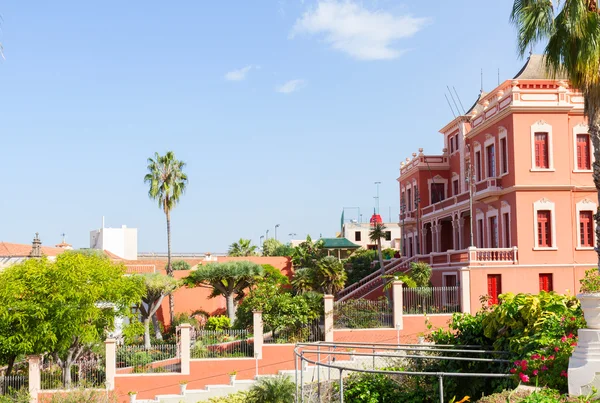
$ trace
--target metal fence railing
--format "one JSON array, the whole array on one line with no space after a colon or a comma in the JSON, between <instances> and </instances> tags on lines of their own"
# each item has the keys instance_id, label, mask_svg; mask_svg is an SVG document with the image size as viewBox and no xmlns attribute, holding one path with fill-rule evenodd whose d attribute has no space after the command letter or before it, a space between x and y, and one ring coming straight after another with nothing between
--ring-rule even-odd
<instances>
[{"instance_id":1,"label":"metal fence railing","mask_svg":"<svg viewBox=\"0 0 600 403\"><path fill-rule=\"evenodd\" d=\"M323 318L316 318L308 323L298 327L286 328L279 328L265 332L263 338L265 344L280 344L304 342L316 342L325 340ZM265 324L267 329L270 328L268 324Z\"/></svg>"},{"instance_id":2,"label":"metal fence railing","mask_svg":"<svg viewBox=\"0 0 600 403\"><path fill-rule=\"evenodd\" d=\"M350 300L334 303L334 328L339 329L345 328L356 329L383 328L393 328L393 310L391 305L384 299L373 301L361 299L357 300Z\"/></svg>"},{"instance_id":3,"label":"metal fence railing","mask_svg":"<svg viewBox=\"0 0 600 403\"><path fill-rule=\"evenodd\" d=\"M104 360L94 359L89 360L82 360L78 361L71 366L70 372L70 376L65 376L63 369L60 365L51 361L44 362L41 366L40 377L41 385L41 389L46 390L81 388L103 388L106 380L106 372Z\"/></svg>"},{"instance_id":4,"label":"metal fence railing","mask_svg":"<svg viewBox=\"0 0 600 403\"><path fill-rule=\"evenodd\" d=\"M22 389L28 389L28 377L23 375L16 375L14 376L0 376L0 395L12 395Z\"/></svg>"},{"instance_id":5,"label":"metal fence railing","mask_svg":"<svg viewBox=\"0 0 600 403\"><path fill-rule=\"evenodd\" d=\"M452 313L461 311L460 294L460 286L454 286L452 287L429 287L403 288L403 314L421 314Z\"/></svg>"},{"instance_id":6,"label":"metal fence railing","mask_svg":"<svg viewBox=\"0 0 600 403\"><path fill-rule=\"evenodd\" d=\"M191 343L191 359L210 358L254 357L254 348L253 341L249 339L249 333L245 330L240 330L228 329L230 330L211 331L203 330L192 332Z\"/></svg>"},{"instance_id":7,"label":"metal fence railing","mask_svg":"<svg viewBox=\"0 0 600 403\"><path fill-rule=\"evenodd\" d=\"M180 367L180 363L174 360L178 355L177 344L158 344L152 346L148 349L141 345L124 345L117 348L116 354L117 368L132 368L132 373L178 372Z\"/></svg>"}]
</instances>

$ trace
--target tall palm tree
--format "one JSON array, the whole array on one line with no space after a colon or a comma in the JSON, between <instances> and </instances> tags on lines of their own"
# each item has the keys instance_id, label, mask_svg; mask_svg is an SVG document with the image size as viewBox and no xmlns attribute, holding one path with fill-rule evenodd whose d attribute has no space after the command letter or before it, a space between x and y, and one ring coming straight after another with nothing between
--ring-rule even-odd
<instances>
[{"instance_id":1,"label":"tall palm tree","mask_svg":"<svg viewBox=\"0 0 600 403\"><path fill-rule=\"evenodd\" d=\"M247 239L240 238L239 241L232 243L229 248L228 256L237 257L255 256L256 252L257 246L251 244L251 240Z\"/></svg>"},{"instance_id":2,"label":"tall palm tree","mask_svg":"<svg viewBox=\"0 0 600 403\"><path fill-rule=\"evenodd\" d=\"M186 164L182 161L177 160L172 151L167 151L164 157L155 152L154 158L148 158L147 173L144 178L144 182L150 185L148 194L150 198L156 200L166 216L167 228L168 251L166 271L169 276L173 277L173 269L171 263L171 211L179 201L185 190L188 183L188 176L182 171ZM169 293L170 320L172 324L174 319L174 302L173 295Z\"/></svg>"},{"instance_id":3,"label":"tall palm tree","mask_svg":"<svg viewBox=\"0 0 600 403\"><path fill-rule=\"evenodd\" d=\"M369 233L369 238L372 242L376 242L379 262L382 281L383 281L385 285L385 271L382 250L382 246L381 239L385 237L385 232L386 228L384 224L375 221L372 228ZM386 297L390 300L389 290L386 290Z\"/></svg>"},{"instance_id":4,"label":"tall palm tree","mask_svg":"<svg viewBox=\"0 0 600 403\"><path fill-rule=\"evenodd\" d=\"M571 86L581 91L585 102L584 113L588 119L589 133L594 147L593 178L600 202L600 17L597 0L515 0L510 18L518 30L518 49L521 56L531 47L540 41L547 41L544 53L546 65L551 74L555 77L560 73L568 78ZM600 214L595 214L596 221L597 249L600 269Z\"/></svg>"}]
</instances>

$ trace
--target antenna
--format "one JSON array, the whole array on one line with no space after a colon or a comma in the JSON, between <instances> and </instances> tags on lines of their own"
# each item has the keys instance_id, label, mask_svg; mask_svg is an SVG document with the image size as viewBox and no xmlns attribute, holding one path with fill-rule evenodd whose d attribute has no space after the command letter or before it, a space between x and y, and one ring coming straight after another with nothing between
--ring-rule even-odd
<instances>
[{"instance_id":1,"label":"antenna","mask_svg":"<svg viewBox=\"0 0 600 403\"><path fill-rule=\"evenodd\" d=\"M455 106L460 116L460 109L459 109L457 104L448 85L447 84L447 88L449 92Z\"/></svg>"},{"instance_id":2,"label":"antenna","mask_svg":"<svg viewBox=\"0 0 600 403\"><path fill-rule=\"evenodd\" d=\"M455 93L461 107L463 111L463 115L464 113L465 115L466 111L464 108L456 90L454 86L453 85L453 89Z\"/></svg>"},{"instance_id":3,"label":"antenna","mask_svg":"<svg viewBox=\"0 0 600 403\"><path fill-rule=\"evenodd\" d=\"M481 74L480 83L480 91L483 92L483 70L481 67L481 71L480 76Z\"/></svg>"},{"instance_id":4,"label":"antenna","mask_svg":"<svg viewBox=\"0 0 600 403\"><path fill-rule=\"evenodd\" d=\"M456 117L456 115L452 107L446 94L444 94L444 95L451 110L454 117L455 119Z\"/></svg>"},{"instance_id":5,"label":"antenna","mask_svg":"<svg viewBox=\"0 0 600 403\"><path fill-rule=\"evenodd\" d=\"M379 181L377 181L373 183L376 185L377 191L377 196L375 197L377 205L377 214L379 214L379 185L382 183Z\"/></svg>"}]
</instances>

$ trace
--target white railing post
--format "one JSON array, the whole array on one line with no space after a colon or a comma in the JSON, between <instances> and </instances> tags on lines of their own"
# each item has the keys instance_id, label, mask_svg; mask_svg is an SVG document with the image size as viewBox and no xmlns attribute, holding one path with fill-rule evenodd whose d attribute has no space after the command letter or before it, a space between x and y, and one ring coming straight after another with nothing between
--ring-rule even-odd
<instances>
[{"instance_id":1,"label":"white railing post","mask_svg":"<svg viewBox=\"0 0 600 403\"><path fill-rule=\"evenodd\" d=\"M191 338L191 334L190 336L192 326L188 323L184 323L178 326L180 330L180 350L181 358L180 356L181 364L181 374L186 375L190 374Z\"/></svg>"},{"instance_id":2,"label":"white railing post","mask_svg":"<svg viewBox=\"0 0 600 403\"><path fill-rule=\"evenodd\" d=\"M258 359L262 359L262 353L264 341L264 333L262 315L262 311L253 311L253 320L254 342L254 356Z\"/></svg>"},{"instance_id":3,"label":"white railing post","mask_svg":"<svg viewBox=\"0 0 600 403\"><path fill-rule=\"evenodd\" d=\"M513 263L516 264L517 264L518 259L517 258L517 250L518 250L517 246L513 246L512 248L513 258Z\"/></svg>"},{"instance_id":4,"label":"white railing post","mask_svg":"<svg viewBox=\"0 0 600 403\"><path fill-rule=\"evenodd\" d=\"M476 262L477 260L477 248L472 246L471 245L468 249L467 247L469 258L469 262Z\"/></svg>"},{"instance_id":5,"label":"white railing post","mask_svg":"<svg viewBox=\"0 0 600 403\"><path fill-rule=\"evenodd\" d=\"M30 403L38 403L38 394L41 389L41 370L40 366L41 360L41 356L37 355L31 355L33 356L28 356L29 370L28 374L29 376L28 381L29 385Z\"/></svg>"},{"instance_id":6,"label":"white railing post","mask_svg":"<svg viewBox=\"0 0 600 403\"><path fill-rule=\"evenodd\" d=\"M393 322L394 328L398 330L402 330L403 328L403 282L399 280L395 280L392 285L393 289Z\"/></svg>"},{"instance_id":7,"label":"white railing post","mask_svg":"<svg viewBox=\"0 0 600 403\"><path fill-rule=\"evenodd\" d=\"M470 271L462 269L460 272L460 281L461 303L461 311L464 313L471 313L471 303L470 280Z\"/></svg>"},{"instance_id":8,"label":"white railing post","mask_svg":"<svg viewBox=\"0 0 600 403\"><path fill-rule=\"evenodd\" d=\"M334 333L333 335L334 327L334 295L324 295L324 315L325 337L325 342L334 342Z\"/></svg>"},{"instance_id":9,"label":"white railing post","mask_svg":"<svg viewBox=\"0 0 600 403\"><path fill-rule=\"evenodd\" d=\"M114 390L115 386L116 364L116 340L111 338L105 340L105 350L106 354L105 361L106 387L107 390Z\"/></svg>"}]
</instances>

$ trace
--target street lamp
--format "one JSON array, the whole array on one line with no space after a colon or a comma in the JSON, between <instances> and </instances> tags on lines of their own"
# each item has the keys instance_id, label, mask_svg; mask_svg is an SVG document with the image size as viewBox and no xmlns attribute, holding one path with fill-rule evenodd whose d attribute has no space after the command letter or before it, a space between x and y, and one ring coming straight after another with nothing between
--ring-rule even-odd
<instances>
[{"instance_id":1,"label":"street lamp","mask_svg":"<svg viewBox=\"0 0 600 403\"><path fill-rule=\"evenodd\" d=\"M267 228L266 233L266 240L270 239L268 237L269 231Z\"/></svg>"},{"instance_id":2,"label":"street lamp","mask_svg":"<svg viewBox=\"0 0 600 403\"><path fill-rule=\"evenodd\" d=\"M405 229L404 224L406 208L406 205L403 199L400 207L402 220L402 230L401 245L400 249L403 256L405 256L405 250L404 252L405 244Z\"/></svg>"},{"instance_id":3,"label":"street lamp","mask_svg":"<svg viewBox=\"0 0 600 403\"><path fill-rule=\"evenodd\" d=\"M419 209L420 198L419 193L418 187L415 187L414 199L416 210L416 219L417 229L416 250L416 254L419 255L420 253L420 238Z\"/></svg>"},{"instance_id":4,"label":"street lamp","mask_svg":"<svg viewBox=\"0 0 600 403\"><path fill-rule=\"evenodd\" d=\"M261 249L263 244L264 235L261 235L260 238L259 242Z\"/></svg>"},{"instance_id":5,"label":"street lamp","mask_svg":"<svg viewBox=\"0 0 600 403\"><path fill-rule=\"evenodd\" d=\"M280 224L276 224L275 226L275 230L274 232L275 236L275 240L277 240L277 228L280 227Z\"/></svg>"},{"instance_id":6,"label":"street lamp","mask_svg":"<svg viewBox=\"0 0 600 403\"><path fill-rule=\"evenodd\" d=\"M298 234L294 233L290 233L288 234L290 237L290 239L296 236Z\"/></svg>"}]
</instances>

